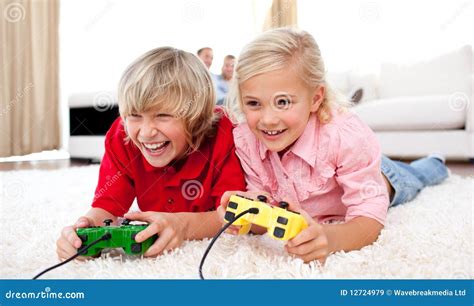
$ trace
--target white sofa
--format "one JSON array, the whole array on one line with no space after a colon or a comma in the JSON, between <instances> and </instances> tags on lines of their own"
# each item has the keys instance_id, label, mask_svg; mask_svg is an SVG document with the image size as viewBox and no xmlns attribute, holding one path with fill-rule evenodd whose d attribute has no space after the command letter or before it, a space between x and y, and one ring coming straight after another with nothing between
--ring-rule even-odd
<instances>
[{"instance_id":1,"label":"white sofa","mask_svg":"<svg viewBox=\"0 0 474 306\"><path fill-rule=\"evenodd\" d=\"M329 79L341 91L349 96L358 89L363 89L362 100L351 109L375 131L380 141L383 153L391 157L406 159L421 157L435 152L443 154L449 159L474 161L474 132L473 79L473 59L471 46L465 46L460 49L419 63L407 65L389 63L381 64L379 75L359 75L352 73L330 75Z\"/></svg>"}]
</instances>

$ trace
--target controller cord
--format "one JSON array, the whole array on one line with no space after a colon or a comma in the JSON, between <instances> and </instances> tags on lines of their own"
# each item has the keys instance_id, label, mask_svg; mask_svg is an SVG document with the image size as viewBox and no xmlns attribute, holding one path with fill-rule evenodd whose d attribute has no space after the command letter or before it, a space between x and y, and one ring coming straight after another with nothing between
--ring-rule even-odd
<instances>
[{"instance_id":1,"label":"controller cord","mask_svg":"<svg viewBox=\"0 0 474 306\"><path fill-rule=\"evenodd\" d=\"M230 221L222 227L220 231L214 236L203 255L199 268L199 272L200 278L204 280L205 279L203 275L202 270L205 260L210 250L219 236L238 219L248 213L256 214L259 212L258 208L251 208L249 209L244 211L237 215Z\"/></svg>"},{"instance_id":2,"label":"controller cord","mask_svg":"<svg viewBox=\"0 0 474 306\"><path fill-rule=\"evenodd\" d=\"M112 237L110 233L105 233L103 236L97 239L90 244L86 247L82 248L80 248L76 254L64 261L48 268L44 270L32 278L34 280L46 273L67 263L73 260L79 256L86 253L89 248L102 241L108 240Z\"/></svg>"}]
</instances>

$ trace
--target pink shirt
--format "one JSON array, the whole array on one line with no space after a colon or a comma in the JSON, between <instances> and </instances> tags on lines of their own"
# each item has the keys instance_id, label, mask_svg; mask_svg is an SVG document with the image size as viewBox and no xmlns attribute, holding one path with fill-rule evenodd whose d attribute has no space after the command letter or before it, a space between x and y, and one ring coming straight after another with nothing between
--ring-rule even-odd
<instances>
[{"instance_id":1,"label":"pink shirt","mask_svg":"<svg viewBox=\"0 0 474 306\"><path fill-rule=\"evenodd\" d=\"M379 144L372 130L353 113L348 111L340 113L333 113L333 119L328 124L321 124L315 115L311 116L302 135L280 159L278 153L269 151L253 134L245 122L233 130L236 151L246 175L247 191L267 191L276 201L285 200L302 208L321 222L329 220L343 220L348 221L358 216L364 216L372 218L383 224L385 219L389 203L388 194L381 172L381 152Z\"/></svg>"}]
</instances>

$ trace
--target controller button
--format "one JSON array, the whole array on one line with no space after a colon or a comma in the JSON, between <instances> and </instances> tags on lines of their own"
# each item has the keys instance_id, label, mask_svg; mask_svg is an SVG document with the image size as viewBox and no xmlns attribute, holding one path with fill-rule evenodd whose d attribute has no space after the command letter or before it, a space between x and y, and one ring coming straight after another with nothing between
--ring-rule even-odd
<instances>
[{"instance_id":1,"label":"controller button","mask_svg":"<svg viewBox=\"0 0 474 306\"><path fill-rule=\"evenodd\" d=\"M131 252L134 253L141 253L142 249L142 244L140 243L133 243L131 246Z\"/></svg>"},{"instance_id":2,"label":"controller button","mask_svg":"<svg viewBox=\"0 0 474 306\"><path fill-rule=\"evenodd\" d=\"M268 200L266 196L262 195L258 195L257 197L258 201L262 202L267 203Z\"/></svg>"},{"instance_id":3,"label":"controller button","mask_svg":"<svg viewBox=\"0 0 474 306\"><path fill-rule=\"evenodd\" d=\"M131 221L130 219L125 219L122 221L122 225L129 225Z\"/></svg>"},{"instance_id":4,"label":"controller button","mask_svg":"<svg viewBox=\"0 0 474 306\"><path fill-rule=\"evenodd\" d=\"M78 236L84 244L85 240L86 242L88 237L87 235L88 234L82 234L78 235Z\"/></svg>"},{"instance_id":5,"label":"controller button","mask_svg":"<svg viewBox=\"0 0 474 306\"><path fill-rule=\"evenodd\" d=\"M284 237L285 231L284 229L279 227L275 227L273 235L278 238L280 238Z\"/></svg>"},{"instance_id":6,"label":"controller button","mask_svg":"<svg viewBox=\"0 0 474 306\"><path fill-rule=\"evenodd\" d=\"M131 238L134 242L135 240L135 236L136 238L137 233L133 233L131 234Z\"/></svg>"},{"instance_id":7,"label":"controller button","mask_svg":"<svg viewBox=\"0 0 474 306\"><path fill-rule=\"evenodd\" d=\"M282 225L287 225L288 221L288 219L284 217L279 216L277 219L277 223L284 224Z\"/></svg>"},{"instance_id":8,"label":"controller button","mask_svg":"<svg viewBox=\"0 0 474 306\"><path fill-rule=\"evenodd\" d=\"M235 215L235 214L229 211L228 210L225 214L224 218L226 219L224 220L231 221L234 219Z\"/></svg>"},{"instance_id":9,"label":"controller button","mask_svg":"<svg viewBox=\"0 0 474 306\"><path fill-rule=\"evenodd\" d=\"M231 201L230 203L229 201L228 207L229 207L233 209L237 209L238 205L237 203Z\"/></svg>"},{"instance_id":10,"label":"controller button","mask_svg":"<svg viewBox=\"0 0 474 306\"><path fill-rule=\"evenodd\" d=\"M110 226L112 222L112 220L110 219L106 219L102 222L104 222L105 226Z\"/></svg>"},{"instance_id":11,"label":"controller button","mask_svg":"<svg viewBox=\"0 0 474 306\"><path fill-rule=\"evenodd\" d=\"M279 207L283 209L287 209L289 207L289 203L284 201L280 201L279 203Z\"/></svg>"}]
</instances>

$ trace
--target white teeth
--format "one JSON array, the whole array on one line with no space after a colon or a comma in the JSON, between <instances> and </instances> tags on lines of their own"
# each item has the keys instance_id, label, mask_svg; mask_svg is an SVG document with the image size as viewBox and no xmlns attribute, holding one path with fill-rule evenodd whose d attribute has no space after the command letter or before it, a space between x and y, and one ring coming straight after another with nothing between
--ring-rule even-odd
<instances>
[{"instance_id":1,"label":"white teeth","mask_svg":"<svg viewBox=\"0 0 474 306\"><path fill-rule=\"evenodd\" d=\"M149 149L152 150L160 149L160 148L164 147L167 142L166 141L164 142L149 144L143 143L144 146Z\"/></svg>"},{"instance_id":2,"label":"white teeth","mask_svg":"<svg viewBox=\"0 0 474 306\"><path fill-rule=\"evenodd\" d=\"M264 133L269 135L273 135L271 136L276 135L281 133L285 130L263 130Z\"/></svg>"}]
</instances>

